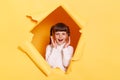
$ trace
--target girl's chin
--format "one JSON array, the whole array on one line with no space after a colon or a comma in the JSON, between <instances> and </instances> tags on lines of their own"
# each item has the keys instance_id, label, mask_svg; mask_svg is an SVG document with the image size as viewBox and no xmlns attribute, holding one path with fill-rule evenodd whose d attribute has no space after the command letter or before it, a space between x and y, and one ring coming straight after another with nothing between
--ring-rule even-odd
<instances>
[{"instance_id":1,"label":"girl's chin","mask_svg":"<svg viewBox=\"0 0 120 80\"><path fill-rule=\"evenodd\" d=\"M59 42L56 44L60 45L64 44L64 42Z\"/></svg>"}]
</instances>

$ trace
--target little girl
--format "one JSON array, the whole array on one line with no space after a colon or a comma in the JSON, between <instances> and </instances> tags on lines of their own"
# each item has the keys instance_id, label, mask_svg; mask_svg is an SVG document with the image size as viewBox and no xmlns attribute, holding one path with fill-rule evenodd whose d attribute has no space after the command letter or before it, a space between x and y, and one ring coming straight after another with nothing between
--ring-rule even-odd
<instances>
[{"instance_id":1,"label":"little girl","mask_svg":"<svg viewBox=\"0 0 120 80\"><path fill-rule=\"evenodd\" d=\"M59 68L64 71L66 71L66 70L68 66L70 61L73 54L73 48L74 47L70 46L70 31L68 26L67 26L63 23L58 23L56 24L51 27L50 34L51 35L50 39L50 43L51 44L47 45L46 50L46 56L45 58L49 65L53 68Z\"/></svg>"}]
</instances>

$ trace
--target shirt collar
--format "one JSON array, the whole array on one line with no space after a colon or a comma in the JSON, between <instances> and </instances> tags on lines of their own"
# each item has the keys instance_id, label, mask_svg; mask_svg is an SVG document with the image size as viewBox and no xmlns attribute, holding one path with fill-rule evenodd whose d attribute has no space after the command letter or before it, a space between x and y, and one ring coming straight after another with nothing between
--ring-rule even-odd
<instances>
[{"instance_id":1,"label":"shirt collar","mask_svg":"<svg viewBox=\"0 0 120 80\"><path fill-rule=\"evenodd\" d=\"M64 47L65 43L64 43L60 45L56 45L59 47Z\"/></svg>"}]
</instances>

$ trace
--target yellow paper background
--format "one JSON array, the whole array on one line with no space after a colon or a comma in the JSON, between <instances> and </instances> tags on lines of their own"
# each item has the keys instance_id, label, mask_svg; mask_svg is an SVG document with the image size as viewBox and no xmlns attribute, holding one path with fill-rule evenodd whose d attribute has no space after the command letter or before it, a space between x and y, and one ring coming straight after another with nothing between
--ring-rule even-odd
<instances>
[{"instance_id":1,"label":"yellow paper background","mask_svg":"<svg viewBox=\"0 0 120 80\"><path fill-rule=\"evenodd\" d=\"M45 0L8 0L4 1L0 1L0 80L54 80L52 79L59 80L120 80L120 30L120 10L120 1L116 0L98 0L100 1L92 0L86 0L82 1L78 0L53 0L49 1ZM72 66L72 71L69 75L64 75L58 71L58 73L52 74L48 77L43 74L28 57L26 54L18 49L19 44L20 44L26 40L28 40L29 33L28 32L33 29L33 27L37 24L34 22L30 22L32 21L25 16L27 15L31 15L35 20L36 18L39 22L40 21L45 18L46 15L60 5L63 5L70 9L68 10L73 13L76 17L77 22L81 22L81 20L85 23L83 31L85 40L85 44L83 52L80 57L80 60L74 62Z\"/></svg>"}]
</instances>

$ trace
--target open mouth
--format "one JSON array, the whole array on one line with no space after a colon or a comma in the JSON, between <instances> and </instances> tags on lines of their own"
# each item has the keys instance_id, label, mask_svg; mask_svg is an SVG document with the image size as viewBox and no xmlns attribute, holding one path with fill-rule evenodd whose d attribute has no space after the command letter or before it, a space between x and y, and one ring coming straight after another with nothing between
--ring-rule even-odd
<instances>
[{"instance_id":1,"label":"open mouth","mask_svg":"<svg viewBox=\"0 0 120 80\"><path fill-rule=\"evenodd\" d=\"M58 39L59 42L62 42L64 40L62 39Z\"/></svg>"}]
</instances>

